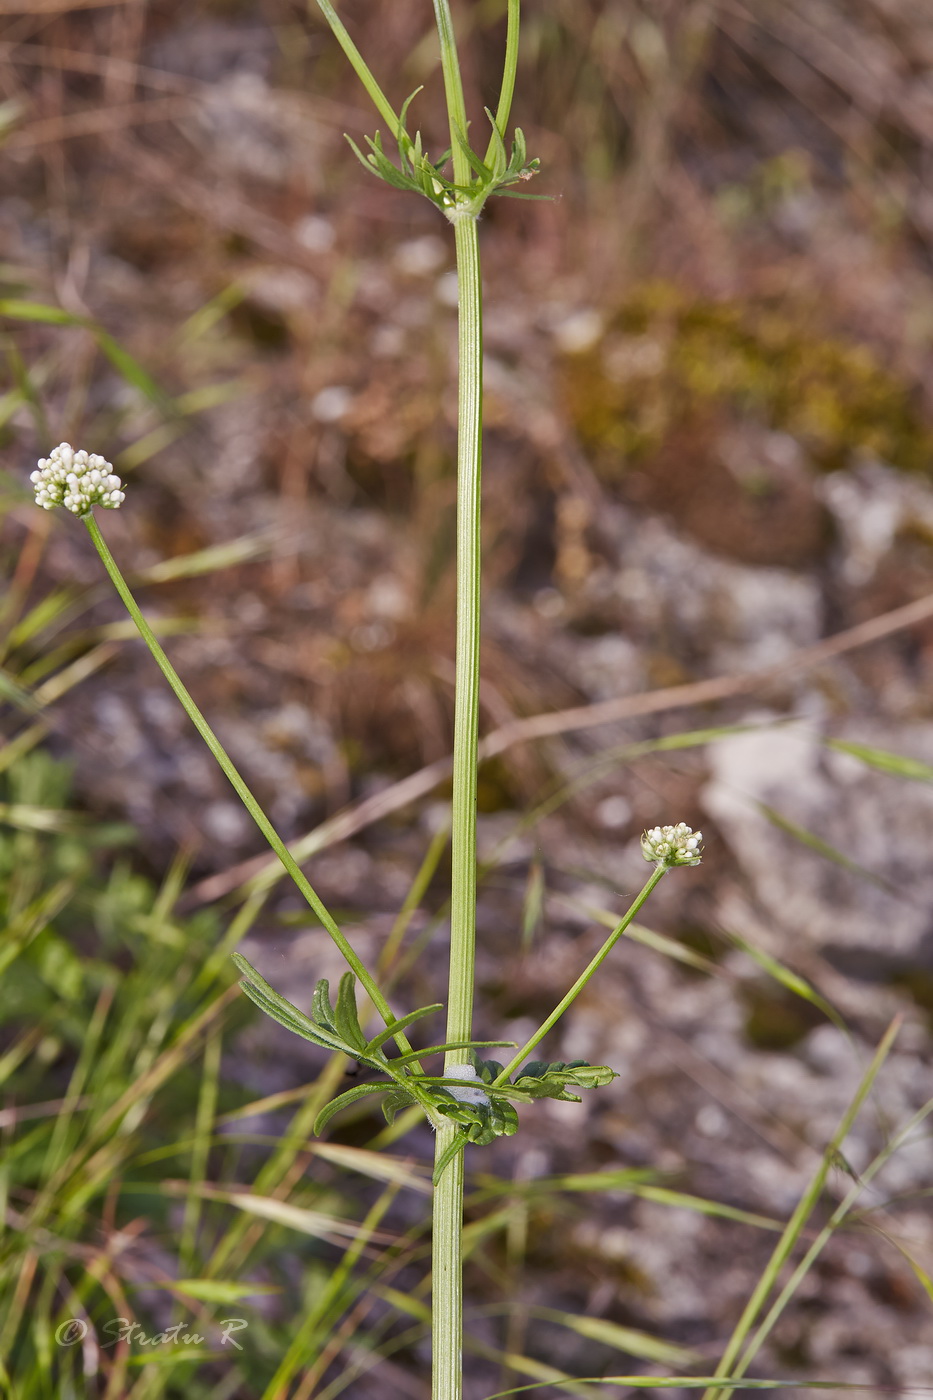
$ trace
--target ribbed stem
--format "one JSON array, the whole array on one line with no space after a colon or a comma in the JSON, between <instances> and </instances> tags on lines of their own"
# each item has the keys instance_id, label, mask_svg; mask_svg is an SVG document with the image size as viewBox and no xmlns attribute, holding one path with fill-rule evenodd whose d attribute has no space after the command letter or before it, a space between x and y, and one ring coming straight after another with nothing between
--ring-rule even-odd
<instances>
[{"instance_id":1,"label":"ribbed stem","mask_svg":"<svg viewBox=\"0 0 933 1400\"><path fill-rule=\"evenodd\" d=\"M452 1040L470 1038L473 1000L476 890L476 811L480 638L480 533L482 370L480 271L476 219L465 215L455 227L460 301L459 330L459 404L457 558L456 679L453 771L451 941L447 1039Z\"/></svg>"},{"instance_id":2,"label":"ribbed stem","mask_svg":"<svg viewBox=\"0 0 933 1400\"><path fill-rule=\"evenodd\" d=\"M459 297L459 376L456 678L452 822L451 839L452 863L451 929L447 1040L465 1040L471 1037L474 978L476 888L476 802L479 684L481 544L480 526L482 393L481 281L476 218L465 214L455 220ZM446 1167L435 1189L433 1243L433 1400L460 1400L462 1393L462 1279L461 1238L463 1195L463 1153ZM446 1125L437 1134L438 1161L457 1129ZM447 1066L462 1059L462 1051L447 1055Z\"/></svg>"}]
</instances>

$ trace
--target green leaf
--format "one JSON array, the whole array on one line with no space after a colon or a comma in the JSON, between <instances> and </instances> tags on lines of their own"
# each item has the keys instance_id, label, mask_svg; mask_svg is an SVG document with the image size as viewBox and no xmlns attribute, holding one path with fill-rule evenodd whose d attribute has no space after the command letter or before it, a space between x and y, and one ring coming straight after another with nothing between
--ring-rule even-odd
<instances>
[{"instance_id":1,"label":"green leaf","mask_svg":"<svg viewBox=\"0 0 933 1400\"><path fill-rule=\"evenodd\" d=\"M494 162L490 174L493 179L501 179L506 173L509 166L509 160L502 135L497 124L495 116L489 107L484 108L492 127L492 143L494 154Z\"/></svg>"},{"instance_id":2,"label":"green leaf","mask_svg":"<svg viewBox=\"0 0 933 1400\"><path fill-rule=\"evenodd\" d=\"M315 1135L319 1135L332 1117L344 1109L362 1098L376 1094L386 1094L393 1086L384 1082L370 1085L359 1085L344 1092L325 1106L320 1112L315 1120L313 1130Z\"/></svg>"},{"instance_id":3,"label":"green leaf","mask_svg":"<svg viewBox=\"0 0 933 1400\"><path fill-rule=\"evenodd\" d=\"M356 977L351 971L347 971L341 978L336 1005L334 1020L337 1032L347 1044L365 1053L367 1043L359 1021L355 992Z\"/></svg>"},{"instance_id":4,"label":"green leaf","mask_svg":"<svg viewBox=\"0 0 933 1400\"><path fill-rule=\"evenodd\" d=\"M626 1188L633 1194L654 1202L676 1208L689 1210L705 1215L745 1223L760 1229L778 1231L783 1230L783 1222L719 1202L670 1189L645 1183L635 1183Z\"/></svg>"},{"instance_id":5,"label":"green leaf","mask_svg":"<svg viewBox=\"0 0 933 1400\"><path fill-rule=\"evenodd\" d=\"M289 1003L283 1008L280 1003L272 1000L261 989L242 981L241 986L245 994L266 1014L290 1031L328 1050L349 1053L349 1047L344 1047L336 1036L332 1036L317 1026Z\"/></svg>"},{"instance_id":6,"label":"green leaf","mask_svg":"<svg viewBox=\"0 0 933 1400\"><path fill-rule=\"evenodd\" d=\"M413 100L423 89L423 85L419 85L405 100L400 111L399 120L398 149L403 170L405 169L406 161L410 161L410 152L420 156L420 132L413 144L407 132L407 117L409 108Z\"/></svg>"},{"instance_id":7,"label":"green leaf","mask_svg":"<svg viewBox=\"0 0 933 1400\"><path fill-rule=\"evenodd\" d=\"M433 1102L437 1111L461 1125L467 1132L468 1140L479 1145L485 1145L502 1135L511 1136L518 1130L518 1115L513 1106L504 1100L496 1098L487 1104L467 1104L453 1098L443 1087Z\"/></svg>"},{"instance_id":8,"label":"green leaf","mask_svg":"<svg viewBox=\"0 0 933 1400\"><path fill-rule=\"evenodd\" d=\"M390 1127L394 1122L398 1112L417 1103L415 1096L399 1084L388 1085L386 1096L382 1104L382 1111Z\"/></svg>"},{"instance_id":9,"label":"green leaf","mask_svg":"<svg viewBox=\"0 0 933 1400\"><path fill-rule=\"evenodd\" d=\"M455 134L457 142L473 169L488 186L493 184L495 177L493 171L482 160L478 155L469 145L464 133L457 129Z\"/></svg>"},{"instance_id":10,"label":"green leaf","mask_svg":"<svg viewBox=\"0 0 933 1400\"><path fill-rule=\"evenodd\" d=\"M315 987L312 997L312 1020L318 1025L328 1028L336 1033L336 1027L334 1023L334 1013L330 999L329 980L320 978Z\"/></svg>"},{"instance_id":11,"label":"green leaf","mask_svg":"<svg viewBox=\"0 0 933 1400\"><path fill-rule=\"evenodd\" d=\"M266 1014L293 1032L327 1049L353 1054L351 1047L346 1046L335 1033L311 1020L270 986L242 955L233 952L232 957L241 975L241 988Z\"/></svg>"},{"instance_id":12,"label":"green leaf","mask_svg":"<svg viewBox=\"0 0 933 1400\"><path fill-rule=\"evenodd\" d=\"M393 1068L405 1065L420 1058L444 1052L461 1049L490 1046L514 1045L514 1042L464 1040L445 1043L431 1046L395 1057L390 1062Z\"/></svg>"},{"instance_id":13,"label":"green leaf","mask_svg":"<svg viewBox=\"0 0 933 1400\"><path fill-rule=\"evenodd\" d=\"M504 188L500 188L492 192L495 197L504 197L522 200L554 202L558 196L534 194Z\"/></svg>"},{"instance_id":14,"label":"green leaf","mask_svg":"<svg viewBox=\"0 0 933 1400\"><path fill-rule=\"evenodd\" d=\"M443 1009L443 1003L436 1003L418 1009L394 1021L391 1025L384 1028L365 1045L365 1053L370 1054L416 1021Z\"/></svg>"},{"instance_id":15,"label":"green leaf","mask_svg":"<svg viewBox=\"0 0 933 1400\"><path fill-rule=\"evenodd\" d=\"M436 1161L432 1177L432 1183L436 1186L450 1162L463 1150L468 1140L466 1132L460 1131L454 1138L447 1148Z\"/></svg>"},{"instance_id":16,"label":"green leaf","mask_svg":"<svg viewBox=\"0 0 933 1400\"><path fill-rule=\"evenodd\" d=\"M384 153L381 141L381 136L378 131L374 138L365 138L371 149L371 153L367 160L370 169L379 175L386 183L403 190L409 190L413 188L412 179L403 172L398 170Z\"/></svg>"},{"instance_id":17,"label":"green leaf","mask_svg":"<svg viewBox=\"0 0 933 1400\"><path fill-rule=\"evenodd\" d=\"M508 1093L513 1089L532 1099L551 1098L567 1101L579 1101L576 1096L568 1093L568 1087L587 1089L604 1086L618 1076L609 1066L592 1066L584 1061L547 1063L533 1060L518 1071L512 1085L502 1086L502 1092Z\"/></svg>"}]
</instances>

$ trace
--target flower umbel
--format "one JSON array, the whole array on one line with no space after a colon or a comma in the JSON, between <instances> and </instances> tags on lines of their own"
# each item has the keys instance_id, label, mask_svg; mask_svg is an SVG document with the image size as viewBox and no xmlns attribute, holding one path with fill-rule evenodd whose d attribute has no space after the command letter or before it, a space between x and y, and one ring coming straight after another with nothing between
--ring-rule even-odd
<instances>
[{"instance_id":1,"label":"flower umbel","mask_svg":"<svg viewBox=\"0 0 933 1400\"><path fill-rule=\"evenodd\" d=\"M654 828L645 832L641 838L642 852L646 860L668 868L676 866L693 866L700 863L702 855L702 832L692 832L692 827L682 823Z\"/></svg>"},{"instance_id":2,"label":"flower umbel","mask_svg":"<svg viewBox=\"0 0 933 1400\"><path fill-rule=\"evenodd\" d=\"M98 454L90 454L83 450L74 451L69 443L62 443L53 450L48 458L38 460L38 469L31 474L30 480L34 483L36 504L48 510L60 505L80 516L88 515L96 504L109 509L118 508L125 498L120 477L114 474L112 465Z\"/></svg>"}]
</instances>

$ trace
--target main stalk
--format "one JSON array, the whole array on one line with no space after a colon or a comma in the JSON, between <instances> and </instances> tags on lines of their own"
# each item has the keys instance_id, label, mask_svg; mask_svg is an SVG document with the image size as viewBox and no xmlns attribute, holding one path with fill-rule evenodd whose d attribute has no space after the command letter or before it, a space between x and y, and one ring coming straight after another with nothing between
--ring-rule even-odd
<instances>
[{"instance_id":1,"label":"main stalk","mask_svg":"<svg viewBox=\"0 0 933 1400\"><path fill-rule=\"evenodd\" d=\"M482 358L481 283L476 216L465 211L455 219L458 282L459 336L456 675L452 824L451 936L447 1041L465 1040L471 1038L474 983L476 882L476 813L480 629ZM433 1231L433 1400L460 1400L462 1393L462 1261L463 1153L459 1153L444 1171L435 1189ZM437 1130L437 1157L448 1147L457 1127L454 1123ZM448 1065L463 1055L459 1052L448 1055Z\"/></svg>"}]
</instances>

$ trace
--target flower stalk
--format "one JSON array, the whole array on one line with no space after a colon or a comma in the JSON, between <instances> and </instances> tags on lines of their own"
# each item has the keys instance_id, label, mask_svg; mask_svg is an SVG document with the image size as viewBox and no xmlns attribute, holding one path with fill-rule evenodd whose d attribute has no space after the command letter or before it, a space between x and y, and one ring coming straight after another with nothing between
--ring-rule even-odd
<instances>
[{"instance_id":1,"label":"flower stalk","mask_svg":"<svg viewBox=\"0 0 933 1400\"><path fill-rule=\"evenodd\" d=\"M380 989L301 870L179 677L138 605L101 533L92 512L88 510L82 517L91 539L116 590L141 636L176 696L259 829L367 992L386 1025L391 1025L396 1019ZM397 1041L404 1054L411 1050L409 1040L400 1032Z\"/></svg>"}]
</instances>

